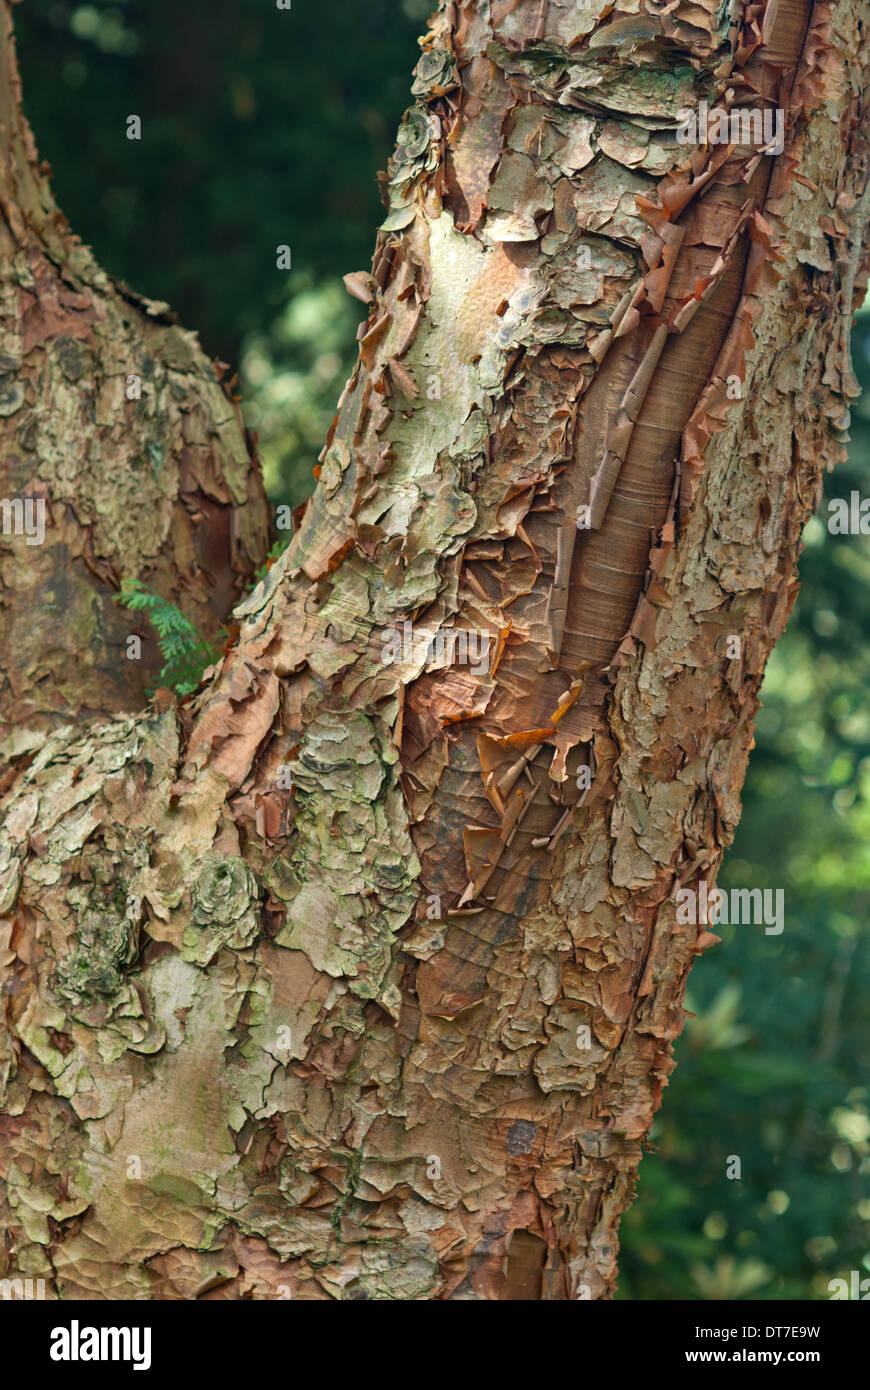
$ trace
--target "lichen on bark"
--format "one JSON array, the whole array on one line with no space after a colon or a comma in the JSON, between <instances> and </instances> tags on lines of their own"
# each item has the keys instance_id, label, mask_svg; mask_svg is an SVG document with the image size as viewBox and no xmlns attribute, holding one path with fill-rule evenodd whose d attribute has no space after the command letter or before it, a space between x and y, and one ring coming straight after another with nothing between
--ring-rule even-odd
<instances>
[{"instance_id":1,"label":"lichen on bark","mask_svg":"<svg viewBox=\"0 0 870 1390\"><path fill-rule=\"evenodd\" d=\"M182 939L182 958L194 964L207 965L221 947L243 949L253 944L260 928L259 889L256 878L240 857L208 854L201 862L191 893L192 905L191 924L185 929Z\"/></svg>"}]
</instances>

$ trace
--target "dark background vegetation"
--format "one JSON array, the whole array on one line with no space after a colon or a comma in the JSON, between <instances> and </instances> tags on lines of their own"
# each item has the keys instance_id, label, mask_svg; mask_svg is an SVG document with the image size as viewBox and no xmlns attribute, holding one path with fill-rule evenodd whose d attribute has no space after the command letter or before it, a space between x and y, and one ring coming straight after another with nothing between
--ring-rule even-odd
<instances>
[{"instance_id":1,"label":"dark background vegetation","mask_svg":"<svg viewBox=\"0 0 870 1390\"><path fill-rule=\"evenodd\" d=\"M297 502L311 490L311 471L352 360L361 307L343 291L342 273L368 268L381 209L374 174L384 168L408 93L428 0L293 0L289 13L270 0L133 0L80 4L61 0L27 0L15 9L26 105L41 153L54 165L56 194L70 221L107 269L154 298L168 300L210 353L240 369L246 420L256 431L272 500ZM621 1299L828 1298L831 1277L870 1273L870 1080L870 956L866 923L870 901L870 717L867 704L870 540L828 534L826 504L804 533L803 588L786 634L769 665L741 827L720 880L723 886L783 888L787 921L781 937L754 927L719 928L724 941L695 965L687 1007L696 1014L676 1046L677 1065L639 1175L638 1198L623 1225ZM827 480L828 498L870 487L870 390L854 412L851 462ZM870 387L870 316L861 315L855 330L854 361L863 386ZM292 272L276 269L276 246L292 247ZM143 140L126 139L126 117L142 118ZM725 1178L729 1155L741 1159L741 1180Z\"/></svg>"}]
</instances>

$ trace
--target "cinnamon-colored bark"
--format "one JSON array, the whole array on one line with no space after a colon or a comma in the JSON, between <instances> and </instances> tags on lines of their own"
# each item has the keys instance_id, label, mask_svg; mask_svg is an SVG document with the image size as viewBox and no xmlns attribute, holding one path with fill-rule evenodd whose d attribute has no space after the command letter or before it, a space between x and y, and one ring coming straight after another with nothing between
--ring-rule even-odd
<instances>
[{"instance_id":1,"label":"cinnamon-colored bark","mask_svg":"<svg viewBox=\"0 0 870 1390\"><path fill-rule=\"evenodd\" d=\"M387 185L391 203L371 269L348 284L369 306L359 356L292 547L237 612L242 630L216 676L191 704L45 737L4 798L0 894L8 976L7 1115L0 1127L9 1191L10 1268L49 1276L59 1297L517 1299L607 1298L615 1287L618 1226L669 1070L689 967L715 934L676 919L676 890L714 876L734 830L764 663L794 601L801 528L820 497L822 467L839 459L853 386L847 343L867 224L866 51L857 4L737 5L717 29L717 6L645 4L642 15L535 0L441 5L429 32ZM784 109L785 150L677 144L678 111L704 98L710 107ZM430 632L488 634L488 673L407 645L386 662L387 635L407 622Z\"/></svg>"}]
</instances>

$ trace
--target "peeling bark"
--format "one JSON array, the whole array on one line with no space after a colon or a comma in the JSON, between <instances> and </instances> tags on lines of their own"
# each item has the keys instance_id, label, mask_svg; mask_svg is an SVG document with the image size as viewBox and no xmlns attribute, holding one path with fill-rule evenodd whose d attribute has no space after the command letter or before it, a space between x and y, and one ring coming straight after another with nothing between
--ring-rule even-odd
<instances>
[{"instance_id":1,"label":"peeling bark","mask_svg":"<svg viewBox=\"0 0 870 1390\"><path fill-rule=\"evenodd\" d=\"M259 473L250 456L237 404L191 335L176 327L168 305L147 300L103 272L63 219L50 194L48 165L40 164L22 111L8 6L3 6L0 31L0 498L42 506L46 539L38 545L5 517L0 535L0 751L19 753L34 745L33 733L73 718L139 708L162 663L155 641L112 601L124 579L140 579L186 613L208 637L214 635L254 576L268 549L268 508ZM126 637L137 632L144 636L142 660L126 660Z\"/></svg>"},{"instance_id":2,"label":"peeling bark","mask_svg":"<svg viewBox=\"0 0 870 1390\"><path fill-rule=\"evenodd\" d=\"M390 202L369 275L350 275L349 289L370 306L356 366L322 456L318 483L289 550L237 612L239 639L194 702L43 734L4 797L0 886L6 991L4 1163L9 1267L48 1279L58 1297L510 1299L609 1298L615 1285L618 1226L669 1070L689 967L715 934L676 920L676 889L714 876L735 828L764 663L794 601L801 529L820 498L822 469L840 459L853 383L847 344L867 220L866 17L855 4L646 5L634 12L535 0L441 5L429 31L385 186ZM678 112L703 98L711 107L785 109L786 150L677 144ZM486 634L489 659L484 675L410 640L384 661L386 632L408 622L435 635Z\"/></svg>"}]
</instances>

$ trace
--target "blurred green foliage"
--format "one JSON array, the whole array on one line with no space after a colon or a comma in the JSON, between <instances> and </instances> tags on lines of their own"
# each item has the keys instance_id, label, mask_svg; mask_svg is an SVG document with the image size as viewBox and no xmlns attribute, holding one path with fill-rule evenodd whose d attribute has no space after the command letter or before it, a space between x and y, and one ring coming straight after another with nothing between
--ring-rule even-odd
<instances>
[{"instance_id":1,"label":"blurred green foliage","mask_svg":"<svg viewBox=\"0 0 870 1390\"><path fill-rule=\"evenodd\" d=\"M295 503L310 491L311 470L355 354L355 330L363 311L341 286L341 274L368 267L381 210L373 175L384 167L408 92L426 0L295 0L289 13L264 0L127 0L79 5L63 0L26 0L16 11L27 110L42 154L53 162L58 201L105 267L155 298L167 299L212 353L243 367L242 392L247 422L257 431L272 500ZM827 534L825 506L806 529L802 593L768 669L738 837L720 879L722 886L784 888L787 925L779 937L755 927L719 927L723 942L697 962L686 1006L695 1014L676 1046L676 1068L640 1171L637 1199L624 1222L620 1299L828 1298L828 1279L870 1269L870 955L866 922L870 893L870 654L870 539ZM856 329L853 358L866 392L855 412L851 462L826 480L827 498L870 486L870 315ZM292 247L293 271L276 270L276 246ZM143 141L126 141L126 116L143 120ZM740 1180L725 1176L732 1159L740 1158Z\"/></svg>"},{"instance_id":2,"label":"blurred green foliage","mask_svg":"<svg viewBox=\"0 0 870 1390\"><path fill-rule=\"evenodd\" d=\"M414 0L294 0L289 12L267 0L94 0L26 0L15 8L20 60L26 79L26 103L42 154L53 164L58 201L82 238L98 247L103 264L145 294L170 301L184 324L197 327L206 349L236 366L243 335L264 328L286 303L288 274L276 268L276 247L290 245L294 263L318 280L370 263L373 227L384 218L373 174L386 164L401 113L410 102L410 76L425 7ZM131 113L142 117L142 140L126 139L126 119Z\"/></svg>"}]
</instances>

